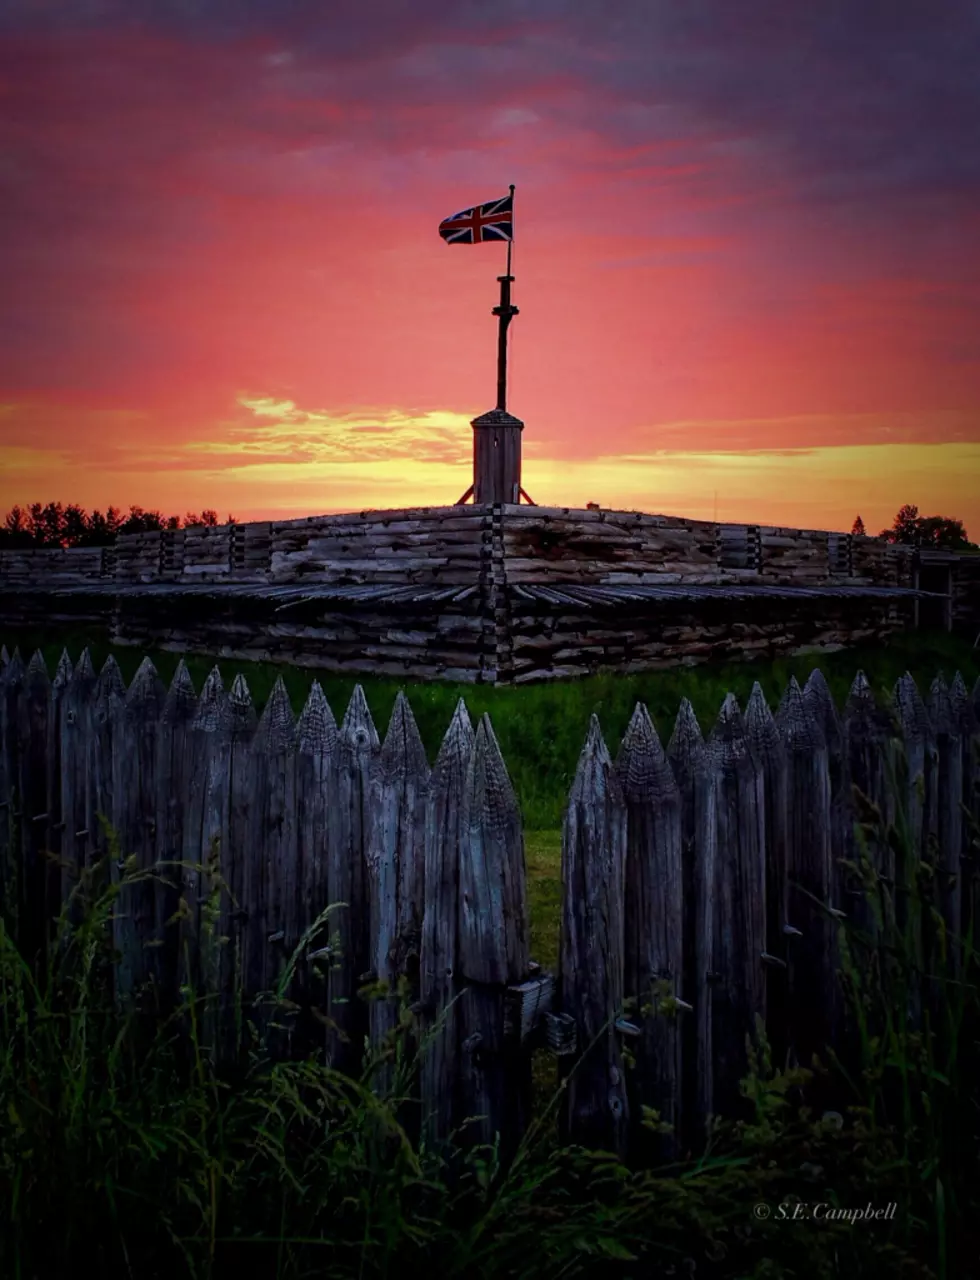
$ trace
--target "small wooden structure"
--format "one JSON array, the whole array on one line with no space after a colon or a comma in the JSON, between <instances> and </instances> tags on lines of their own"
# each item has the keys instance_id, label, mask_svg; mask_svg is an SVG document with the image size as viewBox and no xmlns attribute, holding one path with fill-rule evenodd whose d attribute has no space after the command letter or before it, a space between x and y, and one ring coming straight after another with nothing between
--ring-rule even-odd
<instances>
[{"instance_id":1,"label":"small wooden structure","mask_svg":"<svg viewBox=\"0 0 980 1280\"><path fill-rule=\"evenodd\" d=\"M511 320L520 310L510 302L510 286L514 279L510 272L510 244L508 244L508 269L506 274L497 278L501 286L500 303L491 313L499 318L497 406L471 421L474 433L474 460L473 483L455 505L464 505L470 497L475 505L519 504L522 497L529 505L535 505L521 485L521 435L525 424L506 410L506 376L507 330Z\"/></svg>"}]
</instances>

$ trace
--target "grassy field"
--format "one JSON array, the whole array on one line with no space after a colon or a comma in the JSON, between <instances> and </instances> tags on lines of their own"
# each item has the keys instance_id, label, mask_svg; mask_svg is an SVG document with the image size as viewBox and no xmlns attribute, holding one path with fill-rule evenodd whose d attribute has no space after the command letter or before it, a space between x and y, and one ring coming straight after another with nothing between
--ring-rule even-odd
<instances>
[{"instance_id":1,"label":"grassy field","mask_svg":"<svg viewBox=\"0 0 980 1280\"><path fill-rule=\"evenodd\" d=\"M857 669L863 669L877 692L884 697L899 676L909 669L924 690L940 668L949 679L958 668L970 685L980 674L980 651L948 633L919 633L898 637L890 646L743 664L707 665L633 676L611 674L553 684L511 687L422 683L365 677L358 679L285 666L192 656L186 660L197 689L217 660L227 688L237 672L244 674L257 707L263 706L277 677L282 675L296 713L303 707L312 679L318 679L339 722L356 682L361 684L382 737L399 687L407 692L431 762L434 758L458 699L463 696L473 717L489 712L522 807L526 828L552 831L560 826L564 805L592 713L598 714L609 750L615 752L637 700L645 703L665 743L669 737L681 698L689 698L705 732L709 731L726 693L732 690L743 703L757 679L772 704L780 697L792 674L803 682L816 665L822 669L838 702L842 703ZM112 651L128 682L146 652L141 649L111 646L104 634L11 633L2 637L9 649L17 642L25 656L40 647L52 672L64 646L74 662L87 642L97 669ZM164 680L170 680L180 655L153 650L149 653Z\"/></svg>"}]
</instances>

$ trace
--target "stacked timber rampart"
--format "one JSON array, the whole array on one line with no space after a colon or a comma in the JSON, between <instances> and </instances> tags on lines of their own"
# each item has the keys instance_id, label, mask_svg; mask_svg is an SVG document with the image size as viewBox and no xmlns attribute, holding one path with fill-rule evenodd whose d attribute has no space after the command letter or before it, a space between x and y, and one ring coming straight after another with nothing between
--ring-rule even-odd
<instances>
[{"instance_id":1,"label":"stacked timber rampart","mask_svg":"<svg viewBox=\"0 0 980 1280\"><path fill-rule=\"evenodd\" d=\"M723 658L734 659L881 641L896 630L916 625L943 625L973 636L980 627L980 557L950 556L930 559L928 608L920 621L920 555L915 549L827 531L725 524L633 512L500 505L402 509L127 535L110 548L0 552L0 607L9 626L107 625L116 642L228 657L280 661L332 671L473 682L528 681L586 674L601 669L636 671Z\"/></svg>"}]
</instances>

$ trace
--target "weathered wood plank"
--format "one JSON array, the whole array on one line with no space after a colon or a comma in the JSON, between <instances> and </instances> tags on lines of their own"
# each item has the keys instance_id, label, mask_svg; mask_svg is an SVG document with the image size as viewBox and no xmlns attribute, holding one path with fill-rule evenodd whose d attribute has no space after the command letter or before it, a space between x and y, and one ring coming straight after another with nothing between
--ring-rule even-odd
<instances>
[{"instance_id":1,"label":"weathered wood plank","mask_svg":"<svg viewBox=\"0 0 980 1280\"><path fill-rule=\"evenodd\" d=\"M92 864L100 864L95 874L95 887L103 889L108 887L112 878L112 868L110 864L110 831L119 839L113 772L115 725L114 713L117 705L125 698L126 690L122 675L114 657L110 654L98 675L94 693L93 781L96 828L90 830L90 855ZM125 856L121 847L118 855Z\"/></svg>"},{"instance_id":2,"label":"weathered wood plank","mask_svg":"<svg viewBox=\"0 0 980 1280\"><path fill-rule=\"evenodd\" d=\"M239 673L235 677L228 695L221 703L222 719L221 744L227 743L224 768L228 798L222 812L223 826L220 842L219 872L229 892L223 897L219 928L221 937L227 939L219 953L219 998L221 1017L218 1051L221 1058L234 1061L252 1042L246 998L244 960L248 907L245 876L248 863L249 835L255 798L252 791L251 744L257 725L257 713L245 677Z\"/></svg>"},{"instance_id":3,"label":"weathered wood plank","mask_svg":"<svg viewBox=\"0 0 980 1280\"><path fill-rule=\"evenodd\" d=\"M562 835L562 909L559 984L561 1009L576 1019L580 1057L566 1078L567 1105L562 1120L562 1135L573 1143L623 1154L627 1147L629 1116L622 1050L615 1024L623 1013L624 944L624 880L626 853L626 806L596 715L592 716L566 809Z\"/></svg>"},{"instance_id":4,"label":"weathered wood plank","mask_svg":"<svg viewBox=\"0 0 980 1280\"><path fill-rule=\"evenodd\" d=\"M156 781L158 728L166 691L151 660L145 657L124 696L112 695L110 703L113 722L112 764L114 825L120 843L120 859L111 867L113 883L121 886L113 910L113 941L121 956L116 971L116 997L124 1001L142 994L143 985L154 976L148 948L156 948L160 941L156 933L154 866L156 862L157 786ZM122 886L121 882L129 864L140 878Z\"/></svg>"},{"instance_id":5,"label":"weathered wood plank","mask_svg":"<svg viewBox=\"0 0 980 1280\"><path fill-rule=\"evenodd\" d=\"M980 884L980 775L980 701L975 705L958 670L950 687L951 709L960 733L961 744L962 802L962 838L960 855L962 871L962 909L960 932L963 937L970 937L980 902L978 891ZM976 688L980 693L980 680Z\"/></svg>"},{"instance_id":6,"label":"weathered wood plank","mask_svg":"<svg viewBox=\"0 0 980 1280\"><path fill-rule=\"evenodd\" d=\"M889 740L894 729L889 717L876 703L869 682L860 670L852 683L844 710L843 725L855 821L861 824L861 842L852 826L844 855L853 868L842 904L855 928L873 940L879 937L879 919L883 926L894 910L895 866L894 849L884 835L895 820L895 805L889 781Z\"/></svg>"},{"instance_id":7,"label":"weathered wood plank","mask_svg":"<svg viewBox=\"0 0 980 1280\"><path fill-rule=\"evenodd\" d=\"M773 1062L784 1065L788 1049L787 1026L789 1013L788 970L787 964L789 935L786 931L789 924L787 868L789 855L786 756L779 730L760 684L755 681L745 711L745 732L752 750L759 762L763 777L766 881L766 952L772 959L766 967L766 1028Z\"/></svg>"},{"instance_id":8,"label":"weathered wood plank","mask_svg":"<svg viewBox=\"0 0 980 1280\"><path fill-rule=\"evenodd\" d=\"M62 904L64 808L62 789L62 731L65 715L65 700L74 667L65 648L61 654L50 686L46 756L48 818L46 824L44 854L44 917L48 925L47 948L55 944Z\"/></svg>"},{"instance_id":9,"label":"weathered wood plank","mask_svg":"<svg viewBox=\"0 0 980 1280\"><path fill-rule=\"evenodd\" d=\"M829 909L837 909L833 899L833 869L831 857L831 803L828 752L822 728L813 715L794 676L783 697L776 718L786 751L789 816L789 858L788 869L790 924L800 930L800 937L793 937L789 955L789 975L791 1010L790 1040L798 1063L810 1069L815 1054L826 1060L825 1047L833 1041L838 1012L836 922Z\"/></svg>"},{"instance_id":10,"label":"weathered wood plank","mask_svg":"<svg viewBox=\"0 0 980 1280\"><path fill-rule=\"evenodd\" d=\"M625 871L624 998L636 1003L631 1016L642 1033L634 1045L635 1070L627 1074L632 1122L631 1147L672 1158L678 1150L681 1135L682 1037L681 1007L684 953L681 793L646 706L637 704L617 756L615 769L626 806L627 840ZM640 1124L644 1108L652 1108L673 1131L654 1143Z\"/></svg>"},{"instance_id":11,"label":"weathered wood plank","mask_svg":"<svg viewBox=\"0 0 980 1280\"><path fill-rule=\"evenodd\" d=\"M298 881L300 889L295 921L286 925L286 948L289 955L308 934L307 947L298 960L294 992L302 1011L294 1039L297 1052L308 1053L316 1048L323 1056L328 1048L323 1024L326 1019L333 918L331 913L317 929L313 927L329 905L329 866L340 845L341 835L338 795L338 732L335 717L318 681L313 681L297 725L297 770L296 781Z\"/></svg>"},{"instance_id":12,"label":"weathered wood plank","mask_svg":"<svg viewBox=\"0 0 980 1280\"><path fill-rule=\"evenodd\" d=\"M61 730L61 821L64 825L61 834L62 873L60 889L62 901L68 901L90 862L89 852L92 846L92 833L97 829L93 756L96 749L94 723L96 676L87 647L80 656L65 690ZM82 920L83 902L81 890L69 909L68 920L76 927Z\"/></svg>"},{"instance_id":13,"label":"weathered wood plank","mask_svg":"<svg viewBox=\"0 0 980 1280\"><path fill-rule=\"evenodd\" d=\"M292 1009L275 1007L275 993L290 957L285 952L287 918L296 918L295 900L299 892L296 829L296 727L286 688L280 675L275 682L251 742L250 765L252 802L243 883L243 901L248 912L243 937L243 982L246 995L252 1002L257 1026L274 1056L287 1055L294 1018Z\"/></svg>"},{"instance_id":14,"label":"weathered wood plank","mask_svg":"<svg viewBox=\"0 0 980 1280\"><path fill-rule=\"evenodd\" d=\"M814 668L803 689L804 701L821 727L827 747L831 794L831 854L834 878L834 894L837 905L844 907L849 896L847 890L851 887L844 864L847 854L850 832L854 819L851 787L848 771L848 764L841 721L827 682L819 668Z\"/></svg>"},{"instance_id":15,"label":"weathered wood plank","mask_svg":"<svg viewBox=\"0 0 980 1280\"><path fill-rule=\"evenodd\" d=\"M178 975L181 986L188 988L188 995L204 1000L202 1023L204 1043L216 1054L219 1046L220 1013L221 923L230 919L230 905L218 885L223 852L222 837L228 827L228 799L230 746L230 720L225 707L226 698L219 669L215 665L206 678L198 698L185 742L186 757L184 827L182 834L181 921L178 933L179 958Z\"/></svg>"},{"instance_id":16,"label":"weathered wood plank","mask_svg":"<svg viewBox=\"0 0 980 1280\"><path fill-rule=\"evenodd\" d=\"M26 721L25 667L17 648L0 675L0 782L2 786L0 817L0 886L2 890L2 904L8 927L15 939L20 939L24 912L24 870L21 850L22 800L26 771L24 751L30 728Z\"/></svg>"},{"instance_id":17,"label":"weathered wood plank","mask_svg":"<svg viewBox=\"0 0 980 1280\"><path fill-rule=\"evenodd\" d=\"M20 854L23 873L23 896L24 916L20 935L22 952L30 963L43 964L50 925L47 915L46 890L49 864L45 855L50 846L50 832L54 822L50 800L48 746L51 723L51 684L42 655L39 650L33 654L27 667L23 686L24 710L20 725L26 736L21 740L22 764L22 790L20 804Z\"/></svg>"},{"instance_id":18,"label":"weathered wood plank","mask_svg":"<svg viewBox=\"0 0 980 1280\"><path fill-rule=\"evenodd\" d=\"M361 685L355 687L338 734L338 800L340 839L328 868L329 899L338 909L332 923L339 936L339 963L330 970L329 1016L337 1027L327 1054L337 1068L354 1072L359 1061L368 1023L367 1009L357 993L369 971L370 917L367 848L371 827L371 773L380 748L379 738Z\"/></svg>"},{"instance_id":19,"label":"weathered wood plank","mask_svg":"<svg viewBox=\"0 0 980 1280\"><path fill-rule=\"evenodd\" d=\"M157 740L155 813L156 859L161 865L158 879L152 883L154 903L153 933L156 946L149 956L149 969L165 1006L172 1007L178 995L181 893L183 878L184 834L188 824L188 804L191 781L188 770L191 761L190 740L198 698L185 663L181 659L165 697L160 715Z\"/></svg>"},{"instance_id":20,"label":"weathered wood plank","mask_svg":"<svg viewBox=\"0 0 980 1280\"><path fill-rule=\"evenodd\" d=\"M425 902L422 925L421 964L421 1000L425 1038L421 1066L422 1131L428 1142L439 1143L447 1140L460 1111L458 1086L460 1018L455 999L459 993L458 968L459 951L458 914L460 849L466 837L466 780L475 736L465 704L460 698L430 776L426 818L424 877Z\"/></svg>"},{"instance_id":21,"label":"weathered wood plank","mask_svg":"<svg viewBox=\"0 0 980 1280\"><path fill-rule=\"evenodd\" d=\"M936 754L936 875L937 905L945 923L946 937L938 940L937 962L945 967L946 957L952 962L952 972L959 972L962 959L958 939L962 918L962 879L963 801L964 791L961 723L953 708L949 689L940 673L931 684L927 708L933 732Z\"/></svg>"},{"instance_id":22,"label":"weathered wood plank","mask_svg":"<svg viewBox=\"0 0 980 1280\"><path fill-rule=\"evenodd\" d=\"M527 1046L507 1034L507 988L529 978L529 927L523 833L518 802L487 714L479 721L467 768L459 871L457 972L462 989L460 1009L461 1051L461 1116L468 1124L466 1141L489 1144L498 1141L505 1161L513 1156L531 1115L531 1059Z\"/></svg>"},{"instance_id":23,"label":"weathered wood plank","mask_svg":"<svg viewBox=\"0 0 980 1280\"><path fill-rule=\"evenodd\" d=\"M667 752L681 795L684 978L682 983L686 1000L694 1005L694 1012L682 1025L682 1059L685 1068L681 1102L684 1146L700 1149L705 1139L705 1128L712 1109L714 1086L712 1045L711 984L713 940L716 910L715 906L718 833L716 788L712 766L692 704L684 697L679 708Z\"/></svg>"},{"instance_id":24,"label":"weathered wood plank","mask_svg":"<svg viewBox=\"0 0 980 1280\"><path fill-rule=\"evenodd\" d=\"M899 844L895 860L895 885L897 922L904 935L912 970L910 981L910 1015L917 1023L921 1016L922 992L918 977L925 965L920 867L928 855L933 824L937 815L935 741L927 710L912 676L907 672L895 685L892 697L892 710L896 720L898 737L893 743L899 790L896 815L899 823Z\"/></svg>"},{"instance_id":25,"label":"weathered wood plank","mask_svg":"<svg viewBox=\"0 0 980 1280\"><path fill-rule=\"evenodd\" d=\"M712 1039L715 1081L713 1112L730 1117L742 1110L739 1083L748 1069L745 1042L756 1042L756 1019L766 1020L766 854L764 775L761 763L751 750L740 708L733 694L727 694L708 743L708 758L714 773L717 796L716 904L713 949Z\"/></svg>"},{"instance_id":26,"label":"weathered wood plank","mask_svg":"<svg viewBox=\"0 0 980 1280\"><path fill-rule=\"evenodd\" d=\"M380 1093L385 1093L393 1081L392 1062L394 1035L400 1016L399 986L405 984L405 995L412 1004L419 999L419 960L424 903L425 819L430 771L422 741L407 697L398 691L386 735L371 781L371 830L367 848L370 885L371 937L370 945L371 967L377 981L386 991L370 1004L371 1048L381 1059L375 1080Z\"/></svg>"}]
</instances>

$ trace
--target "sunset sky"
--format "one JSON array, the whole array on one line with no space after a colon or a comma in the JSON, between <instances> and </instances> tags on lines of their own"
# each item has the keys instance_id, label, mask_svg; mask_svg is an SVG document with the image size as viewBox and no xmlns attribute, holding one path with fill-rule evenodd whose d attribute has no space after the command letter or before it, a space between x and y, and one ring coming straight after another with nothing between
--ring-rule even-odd
<instances>
[{"instance_id":1,"label":"sunset sky","mask_svg":"<svg viewBox=\"0 0 980 1280\"><path fill-rule=\"evenodd\" d=\"M974 0L448 0L6 0L0 9L0 511L31 501L231 511L240 519L454 502L471 481L473 418L495 404L496 305L505 246L446 246L436 228L451 212L516 191L509 409L524 420L524 486L539 504L621 507L726 520L847 529L858 511L875 532L905 503L963 520L980 539L980 12Z\"/></svg>"}]
</instances>

